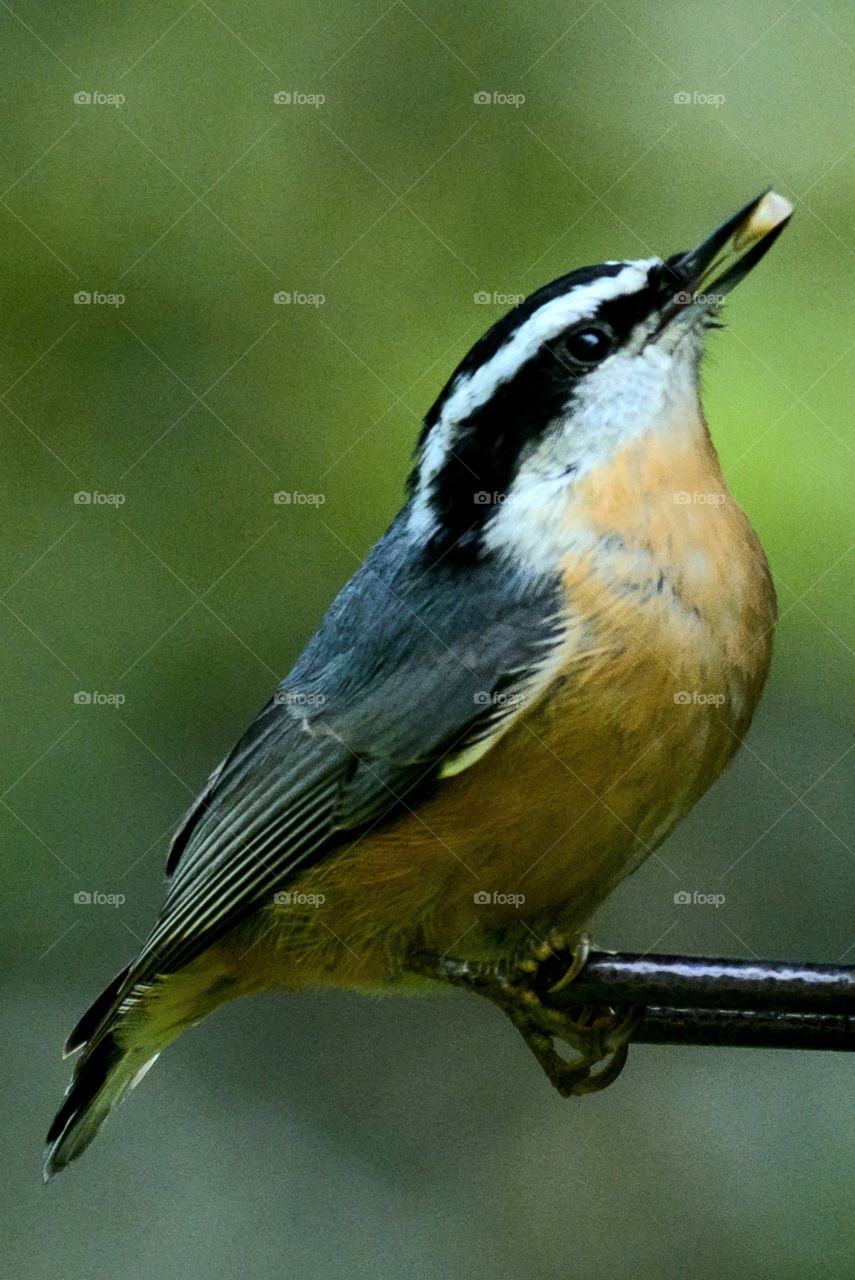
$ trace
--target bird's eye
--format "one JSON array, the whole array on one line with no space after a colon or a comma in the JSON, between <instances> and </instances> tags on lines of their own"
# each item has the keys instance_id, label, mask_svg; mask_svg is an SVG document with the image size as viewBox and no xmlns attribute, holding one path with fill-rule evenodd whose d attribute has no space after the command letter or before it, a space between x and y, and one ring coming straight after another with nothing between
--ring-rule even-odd
<instances>
[{"instance_id":1,"label":"bird's eye","mask_svg":"<svg viewBox=\"0 0 855 1280\"><path fill-rule=\"evenodd\" d=\"M614 349L614 339L610 330L601 326L587 326L571 330L565 337L565 351L573 361L581 365L592 366L604 360Z\"/></svg>"}]
</instances>

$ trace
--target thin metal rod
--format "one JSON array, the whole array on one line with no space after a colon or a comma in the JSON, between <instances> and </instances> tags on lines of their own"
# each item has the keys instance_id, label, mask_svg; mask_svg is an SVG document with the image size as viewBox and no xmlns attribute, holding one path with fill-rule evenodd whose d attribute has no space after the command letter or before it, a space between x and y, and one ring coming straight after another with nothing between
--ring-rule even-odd
<instances>
[{"instance_id":1,"label":"thin metal rod","mask_svg":"<svg viewBox=\"0 0 855 1280\"><path fill-rule=\"evenodd\" d=\"M837 1051L855 1051L855 1016L807 1013L718 1009L689 1009L648 1007L632 1038L635 1043L660 1044L677 1044L688 1046L760 1048Z\"/></svg>"},{"instance_id":2,"label":"thin metal rod","mask_svg":"<svg viewBox=\"0 0 855 1280\"><path fill-rule=\"evenodd\" d=\"M749 961L694 957L619 954L592 952L580 977L548 1000L555 1008L591 1004L708 1008L753 1011L789 1011L819 1014L855 1014L855 967ZM545 988L559 979L566 960L545 961L539 976Z\"/></svg>"},{"instance_id":3,"label":"thin metal rod","mask_svg":"<svg viewBox=\"0 0 855 1280\"><path fill-rule=\"evenodd\" d=\"M550 990L566 971L567 957L550 958L540 964L535 983L543 1005L561 1011L583 1006L643 1009L644 1013L632 1039L641 1043L841 1051L855 1051L855 967L662 955L644 955L592 952L580 975L556 993ZM413 958L413 967L421 973L487 994L485 987L511 979L498 965L424 956Z\"/></svg>"}]
</instances>

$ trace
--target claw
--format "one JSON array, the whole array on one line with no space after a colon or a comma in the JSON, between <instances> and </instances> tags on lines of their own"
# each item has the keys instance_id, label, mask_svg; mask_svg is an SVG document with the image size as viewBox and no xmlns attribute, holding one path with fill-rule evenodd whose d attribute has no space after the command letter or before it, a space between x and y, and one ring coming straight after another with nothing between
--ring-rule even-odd
<instances>
[{"instance_id":1,"label":"claw","mask_svg":"<svg viewBox=\"0 0 855 1280\"><path fill-rule=\"evenodd\" d=\"M539 940L510 966L486 962L444 961L437 965L431 961L429 973L469 989L496 1004L515 1026L547 1076L562 1097L578 1096L603 1090L617 1078L626 1063L629 1043L644 1010L585 1007L568 1011L557 1010L542 1002L537 979L541 964L562 954L570 955L570 963L561 978L546 991L549 996L564 989L583 972L591 950L591 939L584 933L574 942L552 930L545 940ZM555 1039L564 1041L578 1056L568 1061L555 1048ZM423 962L418 971L426 971Z\"/></svg>"},{"instance_id":2,"label":"claw","mask_svg":"<svg viewBox=\"0 0 855 1280\"><path fill-rule=\"evenodd\" d=\"M555 1010L543 1004L536 991L536 976L543 963L562 954L570 954L570 962L564 974L547 991L550 996L564 989L583 972L591 951L591 937L585 932L573 944L562 934L552 930L545 940L539 940L514 967L517 980L506 987L497 1002L517 1028L552 1084L563 1097L584 1095L604 1089L616 1079L627 1060L628 1044L641 1016L639 1010L617 1011L610 1009L581 1008L572 1013ZM557 1038L567 1044L579 1055L569 1061L557 1051L554 1042Z\"/></svg>"},{"instance_id":3,"label":"claw","mask_svg":"<svg viewBox=\"0 0 855 1280\"><path fill-rule=\"evenodd\" d=\"M549 990L549 994L552 995L562 990L578 977L586 965L591 949L591 936L584 932L580 937L572 953L572 962L565 973Z\"/></svg>"}]
</instances>

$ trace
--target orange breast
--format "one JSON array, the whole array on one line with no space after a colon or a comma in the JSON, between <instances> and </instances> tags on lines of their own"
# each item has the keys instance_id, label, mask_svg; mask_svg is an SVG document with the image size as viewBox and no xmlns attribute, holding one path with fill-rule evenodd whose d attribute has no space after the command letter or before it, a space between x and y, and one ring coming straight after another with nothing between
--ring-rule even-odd
<instances>
[{"instance_id":1,"label":"orange breast","mask_svg":"<svg viewBox=\"0 0 855 1280\"><path fill-rule=\"evenodd\" d=\"M589 531L562 563L568 611L568 637L563 672L484 757L463 772L439 783L433 795L413 811L364 836L304 875L295 888L324 898L296 927L293 912L274 925L256 953L259 969L285 983L322 982L371 986L392 977L410 948L478 954L516 945L529 928L539 932L554 924L577 931L611 890L661 842L727 765L750 722L768 667L775 602L766 560L752 529L726 489L705 431L681 450L647 438L627 447L609 468L577 487L568 501L567 520Z\"/></svg>"}]
</instances>

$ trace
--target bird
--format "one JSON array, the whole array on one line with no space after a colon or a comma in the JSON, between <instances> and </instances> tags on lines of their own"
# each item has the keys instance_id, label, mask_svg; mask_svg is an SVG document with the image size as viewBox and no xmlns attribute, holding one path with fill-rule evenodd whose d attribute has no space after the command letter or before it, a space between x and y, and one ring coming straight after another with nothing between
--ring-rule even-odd
<instances>
[{"instance_id":1,"label":"bird","mask_svg":"<svg viewBox=\"0 0 855 1280\"><path fill-rule=\"evenodd\" d=\"M569 982L584 968L591 915L675 828L731 761L750 725L769 667L777 600L759 537L728 490L701 405L699 363L726 296L761 260L789 221L793 207L768 190L747 203L691 250L663 258L613 260L573 270L518 301L463 356L423 421L402 508L337 597L304 651L188 811L168 850L166 901L142 948L79 1019L64 1048L81 1056L47 1139L46 1178L66 1167L88 1146L108 1115L174 1038L228 1000L263 990L337 989L408 994L443 988L446 956L509 1017L563 1097L604 1088L622 1067L633 1021L614 1010L544 1015L534 983L546 957L561 957ZM561 1038L576 1057L556 1052Z\"/></svg>"}]
</instances>

